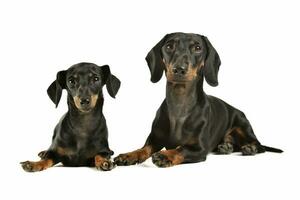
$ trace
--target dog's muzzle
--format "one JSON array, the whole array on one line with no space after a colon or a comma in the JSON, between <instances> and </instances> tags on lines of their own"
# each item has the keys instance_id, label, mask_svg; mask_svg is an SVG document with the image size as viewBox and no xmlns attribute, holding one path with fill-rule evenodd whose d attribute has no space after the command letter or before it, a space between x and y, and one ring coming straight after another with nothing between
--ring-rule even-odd
<instances>
[{"instance_id":1,"label":"dog's muzzle","mask_svg":"<svg viewBox=\"0 0 300 200\"><path fill-rule=\"evenodd\" d=\"M73 97L75 105L77 108L78 109L82 112L88 112L92 110L95 106L98 98L98 95L90 95L92 96L84 97L79 97L77 96Z\"/></svg>"}]
</instances>

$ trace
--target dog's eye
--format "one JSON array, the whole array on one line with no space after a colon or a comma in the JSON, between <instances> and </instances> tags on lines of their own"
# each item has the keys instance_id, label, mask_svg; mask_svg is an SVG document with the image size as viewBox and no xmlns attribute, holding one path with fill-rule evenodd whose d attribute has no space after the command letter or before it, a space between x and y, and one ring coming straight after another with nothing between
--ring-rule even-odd
<instances>
[{"instance_id":1,"label":"dog's eye","mask_svg":"<svg viewBox=\"0 0 300 200\"><path fill-rule=\"evenodd\" d=\"M201 50L201 46L197 45L196 44L194 48L196 52L200 52Z\"/></svg>"},{"instance_id":2,"label":"dog's eye","mask_svg":"<svg viewBox=\"0 0 300 200\"><path fill-rule=\"evenodd\" d=\"M174 45L170 43L166 45L166 49L169 51L175 50L174 49Z\"/></svg>"},{"instance_id":3,"label":"dog's eye","mask_svg":"<svg viewBox=\"0 0 300 200\"><path fill-rule=\"evenodd\" d=\"M75 80L74 79L70 79L68 80L69 84L74 85L75 84Z\"/></svg>"},{"instance_id":4,"label":"dog's eye","mask_svg":"<svg viewBox=\"0 0 300 200\"><path fill-rule=\"evenodd\" d=\"M95 77L97 76L93 77L93 81L95 82L99 81L99 77Z\"/></svg>"}]
</instances>

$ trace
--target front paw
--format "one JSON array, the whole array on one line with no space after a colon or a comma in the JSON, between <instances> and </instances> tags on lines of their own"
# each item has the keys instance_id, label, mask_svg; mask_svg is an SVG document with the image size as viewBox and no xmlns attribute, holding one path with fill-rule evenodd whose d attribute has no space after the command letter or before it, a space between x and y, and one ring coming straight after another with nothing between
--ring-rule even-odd
<instances>
[{"instance_id":1,"label":"front paw","mask_svg":"<svg viewBox=\"0 0 300 200\"><path fill-rule=\"evenodd\" d=\"M121 154L114 158L114 163L119 166L124 166L133 165L143 162L137 158L139 157L135 155L131 154L133 153L128 153L126 154Z\"/></svg>"},{"instance_id":2,"label":"front paw","mask_svg":"<svg viewBox=\"0 0 300 200\"><path fill-rule=\"evenodd\" d=\"M158 167L169 167L173 166L172 160L169 159L168 156L165 155L159 152L156 153L152 155L152 160L153 164L154 164Z\"/></svg>"},{"instance_id":3,"label":"front paw","mask_svg":"<svg viewBox=\"0 0 300 200\"><path fill-rule=\"evenodd\" d=\"M229 154L233 152L234 150L233 145L230 143L226 142L226 143L219 144L218 147L218 154Z\"/></svg>"},{"instance_id":4,"label":"front paw","mask_svg":"<svg viewBox=\"0 0 300 200\"><path fill-rule=\"evenodd\" d=\"M23 169L27 172L35 172L43 170L35 163L37 162L25 161L24 162L20 162L21 165Z\"/></svg>"},{"instance_id":5,"label":"front paw","mask_svg":"<svg viewBox=\"0 0 300 200\"><path fill-rule=\"evenodd\" d=\"M151 146L146 146L142 148L129 153L121 154L118 156L114 158L114 163L120 166L125 166L137 164L141 163L148 159L151 155L152 150Z\"/></svg>"},{"instance_id":6,"label":"front paw","mask_svg":"<svg viewBox=\"0 0 300 200\"><path fill-rule=\"evenodd\" d=\"M101 155L96 155L94 159L95 159L95 166L97 170L108 171L112 170L115 167L114 163L112 163L110 159L105 157L99 156Z\"/></svg>"},{"instance_id":7,"label":"front paw","mask_svg":"<svg viewBox=\"0 0 300 200\"><path fill-rule=\"evenodd\" d=\"M95 165L96 169L99 170L104 171L108 171L112 170L115 166L115 164L109 160L106 160L102 161L102 162Z\"/></svg>"}]
</instances>

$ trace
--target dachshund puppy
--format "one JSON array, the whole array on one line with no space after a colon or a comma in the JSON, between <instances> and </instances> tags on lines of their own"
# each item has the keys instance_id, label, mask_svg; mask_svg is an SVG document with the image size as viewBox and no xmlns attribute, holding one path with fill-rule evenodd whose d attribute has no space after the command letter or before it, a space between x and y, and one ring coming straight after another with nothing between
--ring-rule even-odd
<instances>
[{"instance_id":1,"label":"dachshund puppy","mask_svg":"<svg viewBox=\"0 0 300 200\"><path fill-rule=\"evenodd\" d=\"M110 69L108 65L98 66L92 63L80 63L70 67L68 70L61 71L57 73L56 79L49 87L47 91L50 98L57 107L60 100L63 89L66 89L68 93L67 101L68 105L68 111L61 119L55 128L52 139L52 143L48 150L39 153L41 160L36 162L26 161L21 163L24 170L30 172L34 172L44 170L60 162L65 166L93 166L97 169L106 171L111 170L114 166L110 159L113 154L108 145L108 132L105 118L102 112L104 99L102 89L105 84L109 95L114 98L118 91L120 86L120 80L110 73Z\"/></svg>"}]
</instances>

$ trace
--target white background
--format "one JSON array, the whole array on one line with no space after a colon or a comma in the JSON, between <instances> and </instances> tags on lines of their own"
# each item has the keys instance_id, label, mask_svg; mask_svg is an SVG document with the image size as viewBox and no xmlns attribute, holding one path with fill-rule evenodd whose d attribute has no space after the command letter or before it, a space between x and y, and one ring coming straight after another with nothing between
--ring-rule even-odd
<instances>
[{"instance_id":1,"label":"white background","mask_svg":"<svg viewBox=\"0 0 300 200\"><path fill-rule=\"evenodd\" d=\"M0 47L1 75L0 79L1 131L0 146L1 158L0 199L109 199L219 199L299 199L299 158L299 84L300 8L296 1L174 1L87 1L44 1L36 0L18 1L10 0L0 2ZM219 74L219 86L214 88L205 85L205 91L222 99L245 112L250 121L259 140L264 144L281 148L286 152L282 154L267 153L251 157L244 157L237 155L222 156L212 155L203 163L183 165L165 169L156 168L149 160L140 166L118 167L109 172L102 172L89 168L71 168L55 167L39 173L25 173L18 163L25 160L38 160L37 153L50 145L53 129L59 119L67 109L65 92L57 110L47 95L46 89L56 76L56 72L82 61L93 62L100 65L109 64L113 73L123 82L116 99L110 98L105 90L104 113L108 122L109 134L109 142L116 155L141 147L150 131L151 124L157 110L165 95L165 77L157 84L150 83L150 74L144 58L150 49L167 33L179 31L198 33L207 36L219 53L222 61Z\"/></svg>"}]
</instances>

